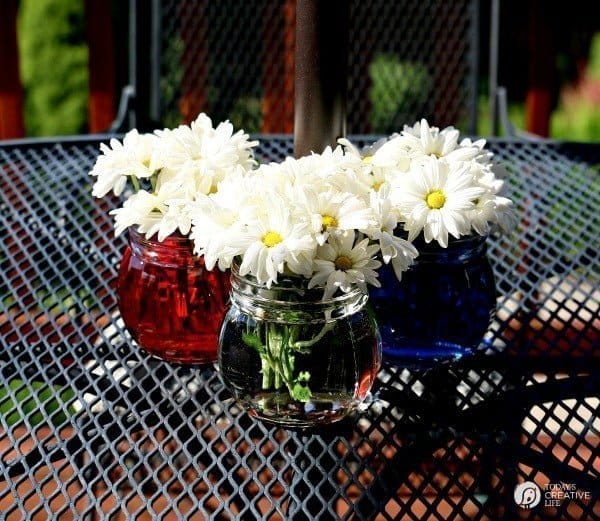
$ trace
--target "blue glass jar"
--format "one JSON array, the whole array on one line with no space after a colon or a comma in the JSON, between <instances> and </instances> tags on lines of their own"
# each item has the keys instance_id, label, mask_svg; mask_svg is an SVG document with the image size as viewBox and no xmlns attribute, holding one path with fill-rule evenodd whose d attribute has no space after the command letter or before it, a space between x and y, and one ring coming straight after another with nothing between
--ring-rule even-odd
<instances>
[{"instance_id":1,"label":"blue glass jar","mask_svg":"<svg viewBox=\"0 0 600 521\"><path fill-rule=\"evenodd\" d=\"M486 237L471 236L457 240L450 240L448 247L444 249L434 242L427 244L420 239L414 242L420 254L412 267L404 273L401 281L397 280L391 266L383 266L380 271L381 288L371 288L370 297L381 333L384 360L410 368L427 368L444 361L455 360L472 353L480 343L495 312L496 292L493 272L486 255Z\"/></svg>"}]
</instances>

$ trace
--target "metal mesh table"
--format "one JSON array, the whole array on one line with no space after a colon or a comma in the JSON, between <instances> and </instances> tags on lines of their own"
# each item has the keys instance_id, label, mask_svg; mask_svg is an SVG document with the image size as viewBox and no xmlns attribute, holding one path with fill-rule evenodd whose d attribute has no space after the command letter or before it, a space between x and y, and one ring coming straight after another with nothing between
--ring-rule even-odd
<instances>
[{"instance_id":1,"label":"metal mesh table","mask_svg":"<svg viewBox=\"0 0 600 521\"><path fill-rule=\"evenodd\" d=\"M190 369L152 360L139 351L125 331L117 310L114 283L124 241L114 239L109 210L117 201L92 201L88 173L98 151L97 139L0 145L1 190L0 197L0 519L382 519L600 519L600 421L598 413L599 266L598 262L600 146L494 140L490 146L506 167L509 191L516 201L521 223L510 237L490 238L490 252L499 290L498 313L476 357L418 373L384 365L370 400L355 417L319 432L293 432L258 424L239 409L213 367ZM580 496L521 510L513 500L514 485L526 479L541 485L567 483L581 492ZM278 159L292 150L289 136L264 138L259 153L262 160Z\"/></svg>"}]
</instances>

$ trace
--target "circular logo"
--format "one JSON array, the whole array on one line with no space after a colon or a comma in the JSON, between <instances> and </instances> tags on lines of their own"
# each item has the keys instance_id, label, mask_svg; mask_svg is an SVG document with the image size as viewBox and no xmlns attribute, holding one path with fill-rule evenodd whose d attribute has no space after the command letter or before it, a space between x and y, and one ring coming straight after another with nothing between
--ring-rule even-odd
<instances>
[{"instance_id":1,"label":"circular logo","mask_svg":"<svg viewBox=\"0 0 600 521\"><path fill-rule=\"evenodd\" d=\"M531 509L538 505L541 499L541 490L534 482L526 481L526 482L519 484L515 487L513 496L516 504L520 507L526 509Z\"/></svg>"}]
</instances>

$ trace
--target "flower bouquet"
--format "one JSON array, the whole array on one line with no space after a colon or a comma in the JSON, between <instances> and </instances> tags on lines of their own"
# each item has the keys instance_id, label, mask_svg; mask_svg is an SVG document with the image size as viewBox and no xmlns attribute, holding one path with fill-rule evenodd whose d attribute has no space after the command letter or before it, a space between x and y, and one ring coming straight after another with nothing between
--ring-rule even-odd
<instances>
[{"instance_id":1,"label":"flower bouquet","mask_svg":"<svg viewBox=\"0 0 600 521\"><path fill-rule=\"evenodd\" d=\"M349 153L362 157L368 171L380 186L390 186L390 200L401 224L394 233L405 236L419 251L419 255L402 280L383 267L380 274L381 287L371 289L371 299L379 322L385 357L405 367L426 368L443 360L454 360L472 352L480 343L495 311L496 297L493 273L486 255L486 237L495 230L510 231L515 224L511 200L500 195L504 182L496 176L503 169L492 160L493 155L485 149L485 140L460 139L459 131L450 126L441 130L422 120L411 127L405 126L403 131L377 143L361 154L346 140L341 140Z\"/></svg>"},{"instance_id":2,"label":"flower bouquet","mask_svg":"<svg viewBox=\"0 0 600 521\"><path fill-rule=\"evenodd\" d=\"M208 268L232 269L232 304L221 329L219 362L223 376L241 402L254 414L264 419L288 425L303 425L340 419L365 397L373 382L380 363L380 342L373 318L366 308L367 284L379 286L377 271L383 263L390 263L396 273L402 274L417 255L417 250L406 239L392 234L398 223L398 215L391 203L389 186L374 187L377 180L364 166L363 158L355 154L348 154L339 146L335 149L328 148L321 154L264 165L253 171L237 172L223 179L214 193L198 196L193 214L191 237Z\"/></svg>"},{"instance_id":3,"label":"flower bouquet","mask_svg":"<svg viewBox=\"0 0 600 521\"><path fill-rule=\"evenodd\" d=\"M118 281L122 315L135 338L149 351L172 360L187 361L188 350L206 333L202 312L211 307L221 320L225 300L224 279L208 277L231 270L231 303L219 332L219 366L226 384L251 414L274 423L303 426L339 420L367 396L380 365L381 343L374 315L366 305L370 292L387 351L419 357L428 349L436 353L464 345L463 338L443 337L456 309L460 310L454 326L468 331L474 319L480 321L469 339L482 337L480 314L486 314L486 328L494 300L493 277L485 256L485 238L495 226L509 230L513 221L510 200L498 195L502 186L484 141L459 140L459 132L451 127L439 131L424 120L360 152L347 138L318 154L256 166L252 153L253 141L226 122L213 128L209 118L202 114L192 125L141 136L132 130L121 144L114 139L99 158L91 174L98 176L93 195L134 189L121 209L114 210L117 234L130 229L130 253L126 252ZM157 275L148 286L148 268L158 257L177 270L164 281ZM168 242L185 240L185 255ZM189 262L202 274L196 279L189 275ZM196 323L198 334L179 342ZM213 345L217 320L209 321ZM154 337L161 339L156 350L147 339ZM152 247L145 244L156 234ZM130 289L146 284L144 291ZM176 281L178 290L169 293Z\"/></svg>"},{"instance_id":4,"label":"flower bouquet","mask_svg":"<svg viewBox=\"0 0 600 521\"><path fill-rule=\"evenodd\" d=\"M286 425L304 425L340 419L365 397L379 365L378 338L369 313L364 308L369 283L388 350L398 350L405 362L412 357L436 358L459 345L438 337L449 307L457 307L463 315L483 304L483 310L463 318L453 326L468 331L474 316L485 313L485 328L469 334L479 342L488 324L495 297L492 272L485 258L484 241L494 224L506 229L512 224L511 201L498 195L503 183L496 178L490 154L484 150L485 141L458 140L459 132L450 127L441 131L422 121L360 153L347 139L341 139L339 147L298 159L290 158L225 178L214 193L199 197L192 218L192 234L197 253L204 257L207 267L232 268L232 304L220 333L220 371L238 399L257 417ZM421 298L397 303L407 269L409 279L423 270L429 279L416 275L417 292L425 290ZM435 249L446 251L447 264L454 266L451 276L439 275L444 271L431 255ZM433 337L414 338L413 331L428 312L432 319L424 325L426 333L433 323ZM396 335L395 313L402 312L402 305L409 311L400 321L406 328ZM445 290L444 308L437 314L435 298L439 289ZM461 276L479 299L470 304ZM424 257L425 270L419 268L419 255Z\"/></svg>"},{"instance_id":5,"label":"flower bouquet","mask_svg":"<svg viewBox=\"0 0 600 521\"><path fill-rule=\"evenodd\" d=\"M149 134L139 134L135 129L127 133L122 142L113 138L108 145L102 144L100 154L91 172L96 178L92 192L95 197L103 197L110 193L125 196L125 203L114 211L116 236L128 230L129 244L122 257L117 286L121 315L132 337L150 354L169 361L192 364L211 362L216 359L218 332L225 310L229 285L228 275L206 270L203 259L193 255L193 246L188 237L191 225L191 209L197 195L213 192L221 180L234 173L249 170L254 166L253 147L257 144L241 131L235 133L230 123L224 122L214 128L210 119L202 113L191 125L183 125L173 130L162 130Z\"/></svg>"}]
</instances>

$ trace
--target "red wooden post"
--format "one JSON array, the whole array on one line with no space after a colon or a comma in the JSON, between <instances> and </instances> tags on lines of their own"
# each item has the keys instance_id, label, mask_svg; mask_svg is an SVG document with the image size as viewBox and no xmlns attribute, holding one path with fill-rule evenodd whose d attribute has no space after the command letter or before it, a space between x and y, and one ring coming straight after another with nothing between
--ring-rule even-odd
<instances>
[{"instance_id":1,"label":"red wooden post","mask_svg":"<svg viewBox=\"0 0 600 521\"><path fill-rule=\"evenodd\" d=\"M23 89L20 81L17 37L16 28L16 21L18 6L18 0L1 0L0 5L0 139L16 138L23 137L25 132L23 117Z\"/></svg>"},{"instance_id":2,"label":"red wooden post","mask_svg":"<svg viewBox=\"0 0 600 521\"><path fill-rule=\"evenodd\" d=\"M553 76L553 55L552 38L547 6L538 0L532 0L530 5L529 24L529 83L526 98L526 130L535 134L546 137L549 135L549 125L551 110L551 92Z\"/></svg>"},{"instance_id":3,"label":"red wooden post","mask_svg":"<svg viewBox=\"0 0 600 521\"><path fill-rule=\"evenodd\" d=\"M262 133L293 133L294 105L294 63L296 4L296 0L286 0L283 4L276 2L267 2L265 16L263 59L263 93L262 108L263 120L261 128Z\"/></svg>"},{"instance_id":4,"label":"red wooden post","mask_svg":"<svg viewBox=\"0 0 600 521\"><path fill-rule=\"evenodd\" d=\"M113 35L110 4L102 0L85 0L86 29L89 51L89 84L90 94L88 107L89 115L89 130L93 133L102 132L108 129L115 118L115 60Z\"/></svg>"}]
</instances>

